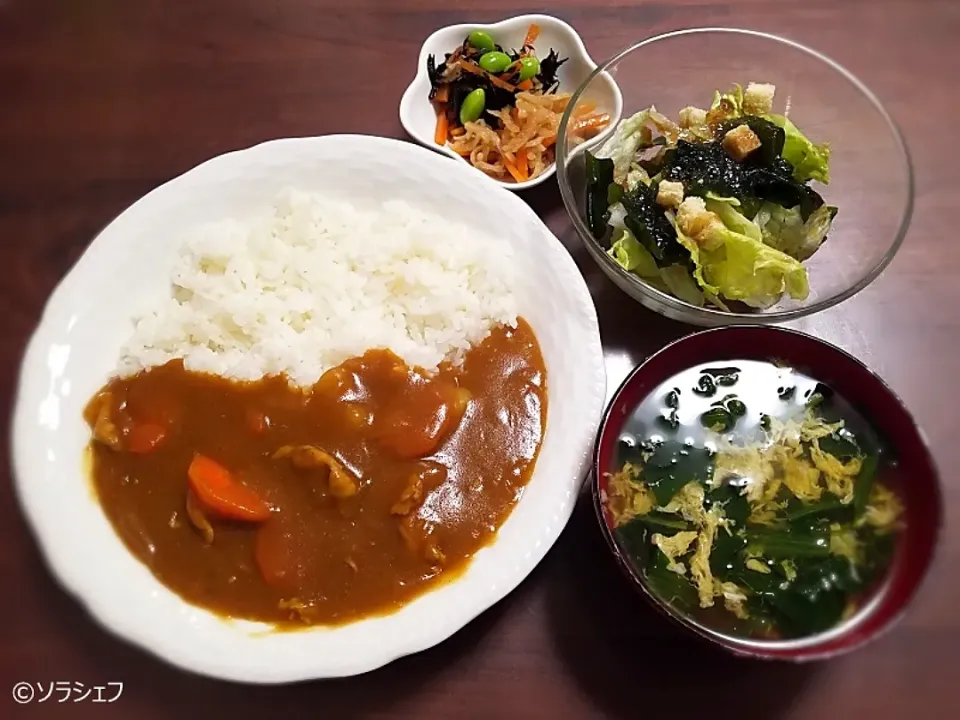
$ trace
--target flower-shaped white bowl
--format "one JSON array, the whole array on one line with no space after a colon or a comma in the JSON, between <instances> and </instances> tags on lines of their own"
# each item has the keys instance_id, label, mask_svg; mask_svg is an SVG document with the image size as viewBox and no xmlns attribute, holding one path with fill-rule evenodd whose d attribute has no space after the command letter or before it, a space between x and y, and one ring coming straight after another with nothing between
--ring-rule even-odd
<instances>
[{"instance_id":1,"label":"flower-shaped white bowl","mask_svg":"<svg viewBox=\"0 0 960 720\"><path fill-rule=\"evenodd\" d=\"M586 470L605 395L605 378L596 312L585 283L566 249L525 203L468 168L405 142L362 135L278 140L217 157L146 195L105 228L52 295L23 360L13 428L13 453L17 495L53 572L106 628L178 666L212 676L248 682L283 682L361 673L440 642L515 588L549 550L568 520ZM188 603L166 588L122 545L93 495L82 463L89 432L80 415L86 401L115 370L120 346L132 332L131 313L169 295L169 279L180 238L198 225L227 217L241 218L269 204L283 188L291 186L346 199L364 208L397 199L485 230L513 243L518 270L517 306L537 334L549 376L546 432L537 464L523 495L491 545L480 551L458 579L421 596L395 613L338 627L276 632L263 624L226 620Z\"/></svg>"},{"instance_id":2,"label":"flower-shaped white bowl","mask_svg":"<svg viewBox=\"0 0 960 720\"><path fill-rule=\"evenodd\" d=\"M427 38L420 50L416 75L402 96L399 109L401 123L409 135L422 145L445 154L469 165L467 161L447 146L439 146L433 141L437 115L429 97L431 87L426 68L427 59L432 53L440 63L446 54L462 44L467 34L474 30L483 30L489 33L497 43L506 48L520 48L530 24L539 25L541 32L535 44L539 57L544 57L551 47L562 57L570 58L558 69L559 91L573 93L598 66L588 54L581 38L569 24L552 16L532 14L513 17L493 24L457 24L438 29ZM592 82L590 92L580 97L579 101L596 103L597 110L611 114L611 124L600 136L605 137L619 121L623 103L621 92L611 76L604 74ZM555 174L555 162L539 176L521 183L492 180L507 189L517 191L538 185Z\"/></svg>"}]
</instances>

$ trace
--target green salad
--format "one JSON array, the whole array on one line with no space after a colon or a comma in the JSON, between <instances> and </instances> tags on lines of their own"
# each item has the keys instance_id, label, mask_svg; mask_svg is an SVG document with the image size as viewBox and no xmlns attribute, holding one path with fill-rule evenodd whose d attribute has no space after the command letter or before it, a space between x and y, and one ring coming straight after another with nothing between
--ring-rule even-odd
<instances>
[{"instance_id":1,"label":"green salad","mask_svg":"<svg viewBox=\"0 0 960 720\"><path fill-rule=\"evenodd\" d=\"M726 311L733 302L764 309L778 302L785 293L795 300L805 300L809 291L807 271L802 264L824 243L838 209L827 205L811 183L829 183L830 146L811 142L785 115L772 114L774 85L750 83L744 90L739 84L725 94L717 92L709 109L684 107L675 123L652 107L621 121L613 135L596 154L585 153L587 182L586 211L589 230L619 265L654 286L698 307L708 303Z\"/></svg>"}]
</instances>

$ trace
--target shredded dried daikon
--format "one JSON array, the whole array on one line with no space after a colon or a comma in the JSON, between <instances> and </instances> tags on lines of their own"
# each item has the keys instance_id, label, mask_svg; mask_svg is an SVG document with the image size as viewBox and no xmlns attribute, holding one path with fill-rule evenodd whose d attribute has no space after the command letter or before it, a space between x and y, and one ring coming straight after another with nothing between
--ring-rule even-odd
<instances>
[{"instance_id":1,"label":"shredded dried daikon","mask_svg":"<svg viewBox=\"0 0 960 720\"><path fill-rule=\"evenodd\" d=\"M463 134L452 139L450 145L457 153L466 158L476 167L501 180L533 179L543 173L555 159L555 148L561 117L570 100L571 93L544 94L529 92L517 93L515 106L496 111L486 111L487 115L499 121L500 129L495 129L483 119L465 124ZM581 114L592 111L590 107L584 106Z\"/></svg>"}]
</instances>

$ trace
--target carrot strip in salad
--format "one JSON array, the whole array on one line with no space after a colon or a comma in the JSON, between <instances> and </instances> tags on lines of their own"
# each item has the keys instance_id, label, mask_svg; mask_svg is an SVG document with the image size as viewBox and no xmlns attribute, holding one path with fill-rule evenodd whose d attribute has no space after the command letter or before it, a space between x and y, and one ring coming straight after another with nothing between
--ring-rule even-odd
<instances>
[{"instance_id":1,"label":"carrot strip in salad","mask_svg":"<svg viewBox=\"0 0 960 720\"><path fill-rule=\"evenodd\" d=\"M438 87L434 96L435 102L440 103L444 103L448 102L449 98L449 84L443 84Z\"/></svg>"},{"instance_id":2,"label":"carrot strip in salad","mask_svg":"<svg viewBox=\"0 0 960 720\"><path fill-rule=\"evenodd\" d=\"M525 149L522 149L515 154L515 159L512 163L507 157L503 156L503 164L515 181L519 183L524 182L528 179L528 175Z\"/></svg>"},{"instance_id":3,"label":"carrot strip in salad","mask_svg":"<svg viewBox=\"0 0 960 720\"><path fill-rule=\"evenodd\" d=\"M516 165L518 170L522 176L525 182L529 177L529 172L527 154L527 149L524 147L517 151L515 155L516 159Z\"/></svg>"},{"instance_id":4,"label":"carrot strip in salad","mask_svg":"<svg viewBox=\"0 0 960 720\"><path fill-rule=\"evenodd\" d=\"M188 469L188 477L190 486L201 506L210 513L226 519L255 522L267 521L271 514L270 506L253 491L240 483L228 470L212 459L203 455L196 454Z\"/></svg>"},{"instance_id":5,"label":"carrot strip in salad","mask_svg":"<svg viewBox=\"0 0 960 720\"><path fill-rule=\"evenodd\" d=\"M519 183L524 181L518 169L511 163L505 158L504 158L503 162L505 167L508 171L515 181Z\"/></svg>"},{"instance_id":6,"label":"carrot strip in salad","mask_svg":"<svg viewBox=\"0 0 960 720\"><path fill-rule=\"evenodd\" d=\"M517 89L523 91L530 91L533 87L533 82L531 79L527 79L517 85Z\"/></svg>"},{"instance_id":7,"label":"carrot strip in salad","mask_svg":"<svg viewBox=\"0 0 960 720\"><path fill-rule=\"evenodd\" d=\"M449 123L446 111L441 108L438 112L434 140L437 145L444 146L447 142L449 127Z\"/></svg>"},{"instance_id":8,"label":"carrot strip in salad","mask_svg":"<svg viewBox=\"0 0 960 720\"><path fill-rule=\"evenodd\" d=\"M531 24L528 29L523 45L526 46L531 46L534 44L540 33L540 27L535 24Z\"/></svg>"}]
</instances>

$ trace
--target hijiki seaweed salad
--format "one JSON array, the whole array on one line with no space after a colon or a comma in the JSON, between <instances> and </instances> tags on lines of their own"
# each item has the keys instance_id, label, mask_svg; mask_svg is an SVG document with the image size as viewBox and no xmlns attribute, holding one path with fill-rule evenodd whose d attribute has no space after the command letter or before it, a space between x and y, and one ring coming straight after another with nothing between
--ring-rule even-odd
<instances>
[{"instance_id":1,"label":"hijiki seaweed salad","mask_svg":"<svg viewBox=\"0 0 960 720\"><path fill-rule=\"evenodd\" d=\"M430 97L437 114L435 144L448 145L472 165L498 180L519 183L538 177L553 164L560 120L572 94L559 92L558 70L568 60L552 49L543 59L538 59L534 46L541 29L535 24L530 26L520 50L506 50L486 31L476 30L468 34L461 45L445 55L444 61L438 64L433 54L427 57L427 70L431 85ZM610 124L610 116L589 103L581 103L569 127L571 136L587 139Z\"/></svg>"},{"instance_id":2,"label":"hijiki seaweed salad","mask_svg":"<svg viewBox=\"0 0 960 720\"><path fill-rule=\"evenodd\" d=\"M809 291L807 270L801 263L814 254L826 238L837 209L826 204L811 182L829 183L830 147L810 142L786 116L773 114L774 85L749 83L745 91L739 84L725 94L717 92L709 109L684 107L675 123L652 107L624 120L595 155L586 153L586 221L593 235L620 266L658 288L699 307L707 303L729 312L733 302L764 309L778 302L784 293L796 300L806 299Z\"/></svg>"},{"instance_id":3,"label":"hijiki seaweed salad","mask_svg":"<svg viewBox=\"0 0 960 720\"><path fill-rule=\"evenodd\" d=\"M902 520L902 503L884 479L895 466L887 446L858 412L828 387L798 371L769 362L734 361L722 367L698 366L672 377L641 403L626 423L602 500L616 540L659 598L708 628L726 633L764 639L796 638L822 632L853 615L888 567Z\"/></svg>"}]
</instances>

